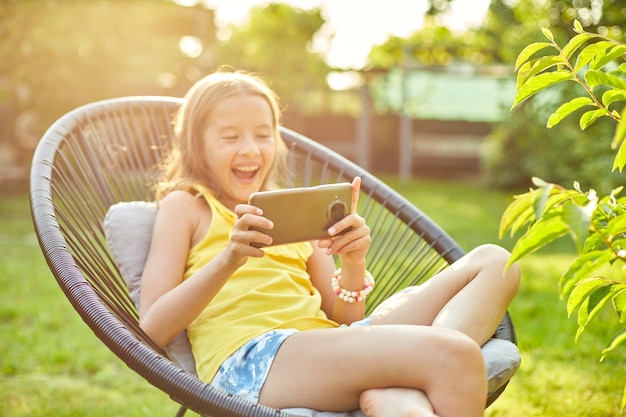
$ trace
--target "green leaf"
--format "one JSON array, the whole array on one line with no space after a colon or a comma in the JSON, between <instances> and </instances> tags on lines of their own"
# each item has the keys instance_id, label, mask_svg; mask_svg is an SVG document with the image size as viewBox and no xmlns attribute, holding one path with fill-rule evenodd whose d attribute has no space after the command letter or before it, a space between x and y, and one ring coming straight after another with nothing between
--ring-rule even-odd
<instances>
[{"instance_id":1,"label":"green leaf","mask_svg":"<svg viewBox=\"0 0 626 417\"><path fill-rule=\"evenodd\" d=\"M626 248L626 233L612 238L611 246L617 253L615 256L615 260L619 259L623 262L626 261L626 250L623 249Z\"/></svg>"},{"instance_id":2,"label":"green leaf","mask_svg":"<svg viewBox=\"0 0 626 417\"><path fill-rule=\"evenodd\" d=\"M612 299L615 294L615 287L611 281L607 280L605 281L609 284L597 289L590 294L588 298L587 309L588 313L587 316L587 320L584 325L588 324L607 303L612 300Z\"/></svg>"},{"instance_id":3,"label":"green leaf","mask_svg":"<svg viewBox=\"0 0 626 417\"><path fill-rule=\"evenodd\" d=\"M544 211L550 210L570 200L574 202L584 203L587 199L584 193L578 190L567 190L561 189L551 195L546 204L546 208Z\"/></svg>"},{"instance_id":4,"label":"green leaf","mask_svg":"<svg viewBox=\"0 0 626 417\"><path fill-rule=\"evenodd\" d=\"M616 102L622 101L626 101L626 89L612 89L604 92L602 96L602 102L604 106L608 107L612 104Z\"/></svg>"},{"instance_id":5,"label":"green leaf","mask_svg":"<svg viewBox=\"0 0 626 417\"><path fill-rule=\"evenodd\" d=\"M591 217L592 211L587 209L586 207L582 207L574 204L569 204L564 206L562 218L568 227L579 253L581 252L589 229L589 225L591 221Z\"/></svg>"},{"instance_id":6,"label":"green leaf","mask_svg":"<svg viewBox=\"0 0 626 417\"><path fill-rule=\"evenodd\" d=\"M540 220L543 215L546 203L552 192L554 185L552 184L548 184L537 189L533 196L533 209L534 215L536 220Z\"/></svg>"},{"instance_id":7,"label":"green leaf","mask_svg":"<svg viewBox=\"0 0 626 417\"><path fill-rule=\"evenodd\" d=\"M575 32L580 33L584 32L584 30L582 26L578 20L576 18L574 21L574 28Z\"/></svg>"},{"instance_id":8,"label":"green leaf","mask_svg":"<svg viewBox=\"0 0 626 417\"><path fill-rule=\"evenodd\" d=\"M615 44L608 41L600 41L589 45L584 48L578 56L575 67L575 71L578 72L593 59L599 54L605 54L607 49L613 46Z\"/></svg>"},{"instance_id":9,"label":"green leaf","mask_svg":"<svg viewBox=\"0 0 626 417\"><path fill-rule=\"evenodd\" d=\"M513 108L520 103L544 89L564 81L572 80L576 77L570 71L555 71L554 72L542 73L528 79L518 91L512 107Z\"/></svg>"},{"instance_id":10,"label":"green leaf","mask_svg":"<svg viewBox=\"0 0 626 417\"><path fill-rule=\"evenodd\" d=\"M574 112L585 106L594 105L594 103L592 99L588 97L579 97L561 105L549 118L547 123L547 127L551 128L555 126L559 123L565 118Z\"/></svg>"},{"instance_id":11,"label":"green leaf","mask_svg":"<svg viewBox=\"0 0 626 417\"><path fill-rule=\"evenodd\" d=\"M514 200L505 210L501 218L499 230L499 237L503 238L507 230L510 230L511 236L512 236L522 227L527 223L534 220L533 211L533 205L535 190L529 192L521 195L514 196Z\"/></svg>"},{"instance_id":12,"label":"green leaf","mask_svg":"<svg viewBox=\"0 0 626 417\"><path fill-rule=\"evenodd\" d=\"M597 315L600 310L612 299L613 291L613 287L609 281L605 281L609 284L595 289L585 297L579 309L577 321L579 325L575 339L575 343L577 343L581 335L589 324Z\"/></svg>"},{"instance_id":13,"label":"green leaf","mask_svg":"<svg viewBox=\"0 0 626 417\"><path fill-rule=\"evenodd\" d=\"M532 184L538 187L543 187L549 185L550 183L538 177L535 176L531 178Z\"/></svg>"},{"instance_id":14,"label":"green leaf","mask_svg":"<svg viewBox=\"0 0 626 417\"><path fill-rule=\"evenodd\" d=\"M617 125L614 137L612 141L612 148L615 149L623 142L626 135L626 106L622 109L622 113L620 116L620 120Z\"/></svg>"},{"instance_id":15,"label":"green leaf","mask_svg":"<svg viewBox=\"0 0 626 417\"><path fill-rule=\"evenodd\" d=\"M585 81L589 87L593 88L599 85L612 86L618 89L626 89L626 80L622 79L622 78L612 74L607 73L597 70L589 70L584 74Z\"/></svg>"},{"instance_id":16,"label":"green leaf","mask_svg":"<svg viewBox=\"0 0 626 417\"><path fill-rule=\"evenodd\" d=\"M613 306L619 318L619 321L622 323L626 322L626 287L616 293L612 300Z\"/></svg>"},{"instance_id":17,"label":"green leaf","mask_svg":"<svg viewBox=\"0 0 626 417\"><path fill-rule=\"evenodd\" d=\"M603 350L602 355L599 361L603 361L609 353L613 351L614 349L625 341L626 341L626 329L621 329L614 337L608 346Z\"/></svg>"},{"instance_id":18,"label":"green leaf","mask_svg":"<svg viewBox=\"0 0 626 417\"><path fill-rule=\"evenodd\" d=\"M578 190L561 189L553 188L552 193L545 204L544 210L543 211L544 215L550 211L558 210L558 208L569 201L579 204L584 204L588 200L585 194Z\"/></svg>"},{"instance_id":19,"label":"green leaf","mask_svg":"<svg viewBox=\"0 0 626 417\"><path fill-rule=\"evenodd\" d=\"M554 37L552 33L549 29L544 27L543 29L542 27L542 31L544 35L547 38L551 41L554 42Z\"/></svg>"},{"instance_id":20,"label":"green leaf","mask_svg":"<svg viewBox=\"0 0 626 417\"><path fill-rule=\"evenodd\" d=\"M605 66L605 65L626 54L626 45L616 45L606 51L606 54L598 54L590 63L590 69L597 70Z\"/></svg>"},{"instance_id":21,"label":"green leaf","mask_svg":"<svg viewBox=\"0 0 626 417\"><path fill-rule=\"evenodd\" d=\"M516 72L520 67L523 64L527 61L536 53L544 49L549 47L553 47L552 43L541 42L537 43L533 43L526 46L519 54L516 60L515 67Z\"/></svg>"},{"instance_id":22,"label":"green leaf","mask_svg":"<svg viewBox=\"0 0 626 417\"><path fill-rule=\"evenodd\" d=\"M564 63L564 60L559 56L544 56L536 59L532 61L527 62L520 67L518 74L515 90L517 91L528 79L545 70L554 66Z\"/></svg>"},{"instance_id":23,"label":"green leaf","mask_svg":"<svg viewBox=\"0 0 626 417\"><path fill-rule=\"evenodd\" d=\"M622 63L615 71L618 72L625 74L626 74L626 63Z\"/></svg>"},{"instance_id":24,"label":"green leaf","mask_svg":"<svg viewBox=\"0 0 626 417\"><path fill-rule=\"evenodd\" d=\"M577 283L586 279L595 271L615 259L615 256L611 250L595 250L583 254L577 258L575 260L561 277L560 282L561 292L561 296L567 295Z\"/></svg>"},{"instance_id":25,"label":"green leaf","mask_svg":"<svg viewBox=\"0 0 626 417\"><path fill-rule=\"evenodd\" d=\"M536 223L523 235L517 241L512 251L512 255L509 260L508 267L516 261L527 255L536 251L546 245L563 236L567 235L569 229L559 216L558 215L545 217L540 221Z\"/></svg>"},{"instance_id":26,"label":"green leaf","mask_svg":"<svg viewBox=\"0 0 626 417\"><path fill-rule=\"evenodd\" d=\"M561 54L565 59L569 59L572 54L585 42L594 37L592 34L586 33L580 33L572 38L568 43L568 44L563 47Z\"/></svg>"},{"instance_id":27,"label":"green leaf","mask_svg":"<svg viewBox=\"0 0 626 417\"><path fill-rule=\"evenodd\" d=\"M601 250L605 248L605 246L606 246L602 237L595 233L593 233L589 235L585 241L585 244L583 250L585 252L590 252L596 250Z\"/></svg>"},{"instance_id":28,"label":"green leaf","mask_svg":"<svg viewBox=\"0 0 626 417\"><path fill-rule=\"evenodd\" d=\"M534 65L530 62L526 62L521 65L517 71L517 74L515 90L516 92L526 80L531 77L532 65Z\"/></svg>"},{"instance_id":29,"label":"green leaf","mask_svg":"<svg viewBox=\"0 0 626 417\"><path fill-rule=\"evenodd\" d=\"M626 213L623 213L615 217L610 220L607 226L608 235L608 239L611 241L617 236L621 234L626 233Z\"/></svg>"},{"instance_id":30,"label":"green leaf","mask_svg":"<svg viewBox=\"0 0 626 417\"><path fill-rule=\"evenodd\" d=\"M575 286L567 300L567 312L569 317L577 307L593 293L599 289L610 285L611 283L605 279L601 278L590 278L580 282Z\"/></svg>"},{"instance_id":31,"label":"green leaf","mask_svg":"<svg viewBox=\"0 0 626 417\"><path fill-rule=\"evenodd\" d=\"M586 112L581 116L580 121L580 126L581 130L584 130L595 122L599 118L603 116L609 116L610 114L605 108L599 108L601 109L591 110Z\"/></svg>"},{"instance_id":32,"label":"green leaf","mask_svg":"<svg viewBox=\"0 0 626 417\"><path fill-rule=\"evenodd\" d=\"M626 164L626 146L624 145L626 142L623 141L624 137L623 133L621 138L622 142L615 157L614 162L612 169L613 172L617 169L621 172L623 171L624 167Z\"/></svg>"},{"instance_id":33,"label":"green leaf","mask_svg":"<svg viewBox=\"0 0 626 417\"><path fill-rule=\"evenodd\" d=\"M614 161L612 169L614 172L616 168L621 172L626 164L626 140L626 107L622 110L621 118L617 125L613 140L611 145L613 149L618 148Z\"/></svg>"},{"instance_id":34,"label":"green leaf","mask_svg":"<svg viewBox=\"0 0 626 417\"><path fill-rule=\"evenodd\" d=\"M622 185L620 185L612 190L610 196L611 200L615 198L623 191L625 187Z\"/></svg>"}]
</instances>

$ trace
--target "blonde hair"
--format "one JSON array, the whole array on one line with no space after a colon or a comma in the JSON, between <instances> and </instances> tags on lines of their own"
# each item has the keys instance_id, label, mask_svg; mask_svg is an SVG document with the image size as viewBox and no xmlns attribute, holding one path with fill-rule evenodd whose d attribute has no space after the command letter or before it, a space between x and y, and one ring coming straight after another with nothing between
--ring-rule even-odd
<instances>
[{"instance_id":1,"label":"blonde hair","mask_svg":"<svg viewBox=\"0 0 626 417\"><path fill-rule=\"evenodd\" d=\"M240 95L250 95L262 97L269 104L273 117L272 124L276 149L273 164L262 188L267 189L276 188L279 180L287 175L286 160L287 148L280 134L281 111L278 98L274 92L257 76L244 72L218 70L195 83L185 95L185 99L174 118L174 140L170 152L163 160L160 166L160 176L154 188L156 200L160 200L171 191L179 189L187 189L198 183L208 187L219 199L221 191L213 181L208 167L203 156L203 133L206 128L210 114L217 104L227 98Z\"/></svg>"}]
</instances>

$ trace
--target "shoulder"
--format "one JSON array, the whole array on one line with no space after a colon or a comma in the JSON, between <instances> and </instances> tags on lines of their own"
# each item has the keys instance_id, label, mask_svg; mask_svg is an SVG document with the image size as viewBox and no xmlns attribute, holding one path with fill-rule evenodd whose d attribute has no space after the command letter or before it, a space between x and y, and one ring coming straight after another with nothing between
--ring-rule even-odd
<instances>
[{"instance_id":1,"label":"shoulder","mask_svg":"<svg viewBox=\"0 0 626 417\"><path fill-rule=\"evenodd\" d=\"M195 210L201 209L208 206L201 194L193 194L187 191L177 190L169 193L158 203L159 211L164 211L170 213L181 215L185 215L187 213L191 213Z\"/></svg>"},{"instance_id":2,"label":"shoulder","mask_svg":"<svg viewBox=\"0 0 626 417\"><path fill-rule=\"evenodd\" d=\"M176 190L168 193L159 203L159 207L185 206L192 204L198 197L194 195L189 192L182 190Z\"/></svg>"},{"instance_id":3,"label":"shoulder","mask_svg":"<svg viewBox=\"0 0 626 417\"><path fill-rule=\"evenodd\" d=\"M159 215L164 223L174 225L179 229L184 229L192 244L196 242L203 237L211 222L212 216L211 210L205 199L200 193L194 194L181 190L169 192L160 202L159 205Z\"/></svg>"},{"instance_id":4,"label":"shoulder","mask_svg":"<svg viewBox=\"0 0 626 417\"><path fill-rule=\"evenodd\" d=\"M191 221L199 215L203 204L202 199L186 191L180 191L176 190L169 193L158 203L158 218L165 221L173 221L178 224L185 223L195 223Z\"/></svg>"}]
</instances>

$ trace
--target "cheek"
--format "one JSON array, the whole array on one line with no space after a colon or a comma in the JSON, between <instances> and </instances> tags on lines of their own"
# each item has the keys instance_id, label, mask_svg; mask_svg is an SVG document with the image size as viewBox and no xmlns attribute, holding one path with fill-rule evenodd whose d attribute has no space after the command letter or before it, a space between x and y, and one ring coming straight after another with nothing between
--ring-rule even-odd
<instances>
[{"instance_id":1,"label":"cheek","mask_svg":"<svg viewBox=\"0 0 626 417\"><path fill-rule=\"evenodd\" d=\"M276 144L272 141L273 142L269 142L263 146L262 151L266 161L271 162L273 161L275 157L277 152L276 148Z\"/></svg>"},{"instance_id":2,"label":"cheek","mask_svg":"<svg viewBox=\"0 0 626 417\"><path fill-rule=\"evenodd\" d=\"M228 158L224 155L219 154L219 151L206 144L204 144L203 148L199 154L197 155L197 159L202 162L203 168L203 172L208 175L212 176L219 172L221 164L224 164L227 159Z\"/></svg>"}]
</instances>

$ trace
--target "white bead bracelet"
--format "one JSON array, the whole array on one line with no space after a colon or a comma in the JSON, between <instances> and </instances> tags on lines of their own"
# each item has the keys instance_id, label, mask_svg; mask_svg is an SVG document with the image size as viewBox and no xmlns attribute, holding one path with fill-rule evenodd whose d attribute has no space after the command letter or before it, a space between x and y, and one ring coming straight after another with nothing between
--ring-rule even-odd
<instances>
[{"instance_id":1,"label":"white bead bracelet","mask_svg":"<svg viewBox=\"0 0 626 417\"><path fill-rule=\"evenodd\" d=\"M364 301L369 293L371 292L376 282L369 271L365 272L363 289L356 291L348 290L340 286L341 274L341 267L335 271L335 272L331 280L331 285L333 290L339 299L349 303L354 303Z\"/></svg>"}]
</instances>

